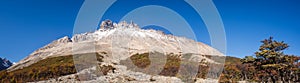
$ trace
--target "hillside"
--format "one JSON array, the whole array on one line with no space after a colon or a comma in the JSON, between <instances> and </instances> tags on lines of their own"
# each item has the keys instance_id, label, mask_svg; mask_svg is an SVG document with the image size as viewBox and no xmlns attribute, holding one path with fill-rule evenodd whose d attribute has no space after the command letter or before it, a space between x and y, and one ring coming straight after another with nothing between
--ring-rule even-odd
<instances>
[{"instance_id":1,"label":"hillside","mask_svg":"<svg viewBox=\"0 0 300 83\"><path fill-rule=\"evenodd\" d=\"M1 71L0 74L0 82L3 83L16 83L31 82L44 80L48 80L52 78L59 78L57 77L73 74L77 73L76 72L76 71L72 55L64 55L66 56L51 57L40 61L22 69L15 70L10 72L6 71ZM83 57L90 56L96 54L99 61L101 61L101 55L100 55L96 53L88 53L84 54L79 54L79 58L85 58ZM78 56L77 54L76 56Z\"/></svg>"},{"instance_id":2,"label":"hillside","mask_svg":"<svg viewBox=\"0 0 300 83\"><path fill-rule=\"evenodd\" d=\"M66 56L61 56L48 58L40 61L22 69L17 70L9 72L5 71L1 71L0 74L1 83L12 83L16 82L19 83L26 82L30 82L46 80L52 80L50 79L57 81L57 82L66 80L58 77L74 74L76 75L73 77L68 77L69 80L78 81L80 81L79 76L75 74L77 73L74 65L73 58L75 56L69 55L64 55ZM159 53L145 53L141 54L136 54L132 56L126 60L120 62L123 64L130 68L128 69L130 70L134 70L130 65L126 65L126 62L130 62L128 60L131 60L134 64L135 65L140 68L145 69L144 73L150 72L154 72L150 69L157 66L149 67L151 62L152 61L157 61L160 63L157 65L163 65L163 70L158 74L164 76L179 77L176 75L177 74L181 64L185 65L185 68L191 68L188 66L194 66L195 68L199 68L199 72L197 73L197 77L200 78L204 78L207 73L207 69L203 69L203 68L208 66L200 65L189 65L188 62L181 62L182 58L181 60L178 56L180 55L174 55L172 54L168 55L167 59L167 63L159 62L159 58L156 58L157 60L149 60L149 56L152 55L156 57L163 56L163 54ZM100 66L99 64L99 71L106 75L110 72L112 72L115 68L112 66ZM83 59L84 57L82 56L90 56L94 54L96 54L98 62L103 62L103 55L96 53L87 53L85 54L80 54ZM229 64L230 63L240 63L238 58L228 56L225 63ZM134 81L133 77L131 81ZM153 79L152 79L153 82L155 80ZM126 79L129 80L129 78Z\"/></svg>"},{"instance_id":3,"label":"hillside","mask_svg":"<svg viewBox=\"0 0 300 83\"><path fill-rule=\"evenodd\" d=\"M241 59L236 57L230 56L226 56L225 64L241 64L243 63L239 60Z\"/></svg>"},{"instance_id":4,"label":"hillside","mask_svg":"<svg viewBox=\"0 0 300 83\"><path fill-rule=\"evenodd\" d=\"M22 69L17 70L10 72L6 71L2 71L0 74L1 83L15 83L30 82L42 80L47 80L51 78L56 78L60 76L76 73L75 68L73 62L73 57L71 56L65 56L63 57L57 57L45 59L38 62Z\"/></svg>"}]
</instances>

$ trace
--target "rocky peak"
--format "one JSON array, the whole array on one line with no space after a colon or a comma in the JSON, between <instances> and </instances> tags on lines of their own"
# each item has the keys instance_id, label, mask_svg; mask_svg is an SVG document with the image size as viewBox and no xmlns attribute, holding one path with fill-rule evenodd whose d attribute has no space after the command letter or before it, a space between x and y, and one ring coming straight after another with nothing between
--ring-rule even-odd
<instances>
[{"instance_id":1,"label":"rocky peak","mask_svg":"<svg viewBox=\"0 0 300 83\"><path fill-rule=\"evenodd\" d=\"M110 20L104 20L106 21L102 21L100 27L100 29L112 29L116 27L114 26L112 21Z\"/></svg>"},{"instance_id":2,"label":"rocky peak","mask_svg":"<svg viewBox=\"0 0 300 83\"><path fill-rule=\"evenodd\" d=\"M127 21L123 21L117 24L119 25L117 26L121 27L134 28L139 28L139 26L132 21L130 21L130 23L125 22Z\"/></svg>"},{"instance_id":3,"label":"rocky peak","mask_svg":"<svg viewBox=\"0 0 300 83\"><path fill-rule=\"evenodd\" d=\"M139 28L139 26L132 21L129 23L128 23L125 21L123 21L119 23L115 23L110 20L104 20L106 21L102 21L100 26L100 30L104 30L113 29L118 27L129 28Z\"/></svg>"},{"instance_id":4,"label":"rocky peak","mask_svg":"<svg viewBox=\"0 0 300 83\"><path fill-rule=\"evenodd\" d=\"M129 25L129 27L135 28L139 28L139 26L132 21L131 21Z\"/></svg>"},{"instance_id":5,"label":"rocky peak","mask_svg":"<svg viewBox=\"0 0 300 83\"><path fill-rule=\"evenodd\" d=\"M5 58L0 58L0 71L8 68L14 64L12 63L8 60Z\"/></svg>"},{"instance_id":6,"label":"rocky peak","mask_svg":"<svg viewBox=\"0 0 300 83\"><path fill-rule=\"evenodd\" d=\"M118 25L124 27L128 26L127 22L125 21L120 22Z\"/></svg>"}]
</instances>

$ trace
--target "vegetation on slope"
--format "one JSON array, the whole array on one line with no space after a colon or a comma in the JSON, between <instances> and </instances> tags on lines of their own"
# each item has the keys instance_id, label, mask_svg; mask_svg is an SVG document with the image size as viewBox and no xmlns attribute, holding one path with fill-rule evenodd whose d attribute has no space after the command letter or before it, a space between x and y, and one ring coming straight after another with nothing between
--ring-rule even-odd
<instances>
[{"instance_id":1,"label":"vegetation on slope","mask_svg":"<svg viewBox=\"0 0 300 83\"><path fill-rule=\"evenodd\" d=\"M57 77L65 75L72 74L76 72L73 62L73 57L71 56L63 56L59 57L55 57L42 60L34 64L29 66L22 69L17 70L9 72L5 71L2 71L0 74L1 83L20 83L33 81L46 80L50 78L57 78Z\"/></svg>"},{"instance_id":2,"label":"vegetation on slope","mask_svg":"<svg viewBox=\"0 0 300 83\"><path fill-rule=\"evenodd\" d=\"M182 57L186 57L185 58L191 57L192 54L172 54L174 53L166 54L167 55L157 52L153 52L149 53L135 54L126 60L122 61L121 62L122 65L125 65L131 70L146 73L152 75L160 75L165 76L176 77L180 78L184 81L186 82L195 80L195 78L191 78L195 76L198 78L206 78L206 76L209 71L209 67L207 63L206 64L204 59L200 64L199 62L195 62L186 60ZM218 73L216 72L212 72L211 70L211 73ZM215 66L218 66L216 63ZM128 62L132 62L132 64L130 63Z\"/></svg>"},{"instance_id":3,"label":"vegetation on slope","mask_svg":"<svg viewBox=\"0 0 300 83\"><path fill-rule=\"evenodd\" d=\"M68 56L63 56L53 57L47 58L40 61L22 69L20 69L13 71L9 72L5 70L0 72L0 82L3 83L17 83L32 82L37 81L46 80L54 78L54 79L59 77L62 76L76 73L76 70L73 61L73 56L71 55L66 55ZM77 56L84 58L89 55L93 55L96 53L88 53L86 54L78 54L84 56ZM101 60L101 56L103 58L102 56L97 53L96 52L97 58L99 60Z\"/></svg>"}]
</instances>

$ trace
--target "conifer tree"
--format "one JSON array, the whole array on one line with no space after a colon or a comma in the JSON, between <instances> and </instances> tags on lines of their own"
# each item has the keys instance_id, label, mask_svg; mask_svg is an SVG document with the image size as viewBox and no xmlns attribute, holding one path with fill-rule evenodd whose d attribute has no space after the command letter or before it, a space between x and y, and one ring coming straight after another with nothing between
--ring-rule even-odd
<instances>
[{"instance_id":1,"label":"conifer tree","mask_svg":"<svg viewBox=\"0 0 300 83\"><path fill-rule=\"evenodd\" d=\"M289 82L293 81L294 82L298 80L296 79L300 76L296 74L298 73L299 75L299 66L297 66L297 62L299 61L299 57L292 55L285 55L283 51L289 47L288 44L287 44L282 41L277 41L273 40L273 37L268 38L270 39L266 39L262 41L262 45L260 46L259 51L255 52L255 57L248 56L241 60L243 63L244 64L250 64L254 66L256 71L255 76L257 81L268 82L272 82L274 83L278 81Z\"/></svg>"}]
</instances>

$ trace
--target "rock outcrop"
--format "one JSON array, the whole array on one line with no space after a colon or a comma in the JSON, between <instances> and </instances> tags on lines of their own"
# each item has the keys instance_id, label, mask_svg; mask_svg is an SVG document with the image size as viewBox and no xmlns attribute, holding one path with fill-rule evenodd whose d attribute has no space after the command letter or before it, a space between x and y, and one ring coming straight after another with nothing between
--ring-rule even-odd
<instances>
[{"instance_id":1,"label":"rock outcrop","mask_svg":"<svg viewBox=\"0 0 300 83\"><path fill-rule=\"evenodd\" d=\"M3 70L7 69L8 68L14 64L5 58L0 58L0 71Z\"/></svg>"},{"instance_id":2,"label":"rock outcrop","mask_svg":"<svg viewBox=\"0 0 300 83\"><path fill-rule=\"evenodd\" d=\"M112 29L116 27L117 26L114 26L113 22L110 20L106 20L101 22L100 29Z\"/></svg>"}]
</instances>

